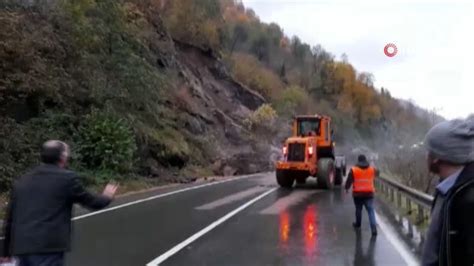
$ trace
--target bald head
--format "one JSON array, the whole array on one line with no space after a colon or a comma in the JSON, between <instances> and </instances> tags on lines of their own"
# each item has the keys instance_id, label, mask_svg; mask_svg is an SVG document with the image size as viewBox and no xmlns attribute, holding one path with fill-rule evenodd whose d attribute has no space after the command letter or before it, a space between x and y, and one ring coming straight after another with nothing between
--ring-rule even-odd
<instances>
[{"instance_id":1,"label":"bald head","mask_svg":"<svg viewBox=\"0 0 474 266\"><path fill-rule=\"evenodd\" d=\"M50 140L46 142L42 145L42 146L40 154L41 154L41 161L46 164L52 164L57 165L63 167L66 165L68 157L69 157L69 146L65 143L61 141L57 140Z\"/></svg>"}]
</instances>

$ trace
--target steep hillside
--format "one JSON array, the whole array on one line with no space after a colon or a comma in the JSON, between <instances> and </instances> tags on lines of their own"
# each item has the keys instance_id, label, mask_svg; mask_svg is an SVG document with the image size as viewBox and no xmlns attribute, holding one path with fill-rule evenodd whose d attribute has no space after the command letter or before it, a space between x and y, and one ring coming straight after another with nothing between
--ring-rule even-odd
<instances>
[{"instance_id":1,"label":"steep hillside","mask_svg":"<svg viewBox=\"0 0 474 266\"><path fill-rule=\"evenodd\" d=\"M59 1L51 1L44 4L29 3L4 5L0 11L2 30L0 34L0 118L2 125L0 132L0 161L1 190L5 190L13 177L36 163L38 146L46 139L57 138L70 142L75 150L73 166L92 178L87 182L95 183L105 181L109 178L140 176L168 178L206 174L231 174L265 170L269 165L269 143L264 140L255 141L251 133L243 123L266 99L233 79L221 61L208 51L186 44L175 43L164 28L159 14L149 9L145 14L133 3L117 4L113 1L92 3L87 1L74 5Z\"/></svg>"},{"instance_id":2,"label":"steep hillside","mask_svg":"<svg viewBox=\"0 0 474 266\"><path fill-rule=\"evenodd\" d=\"M311 47L296 37L289 39L278 25L261 23L252 10L246 9L239 1L217 0L80 0L14 1L0 2L0 124L0 192L8 189L12 179L36 163L38 148L45 139L62 139L71 144L74 150L72 167L84 174L89 184L100 184L110 179L151 178L158 180L184 181L198 175L247 173L271 169L273 159L278 156L280 143L288 133L291 115L306 113L324 113L333 117L338 145L345 151L351 151L353 147L364 146L368 149L388 149L421 137L431 124L430 113L393 99L387 89L374 88L371 74L358 71L346 60L338 61L320 46Z\"/></svg>"},{"instance_id":3,"label":"steep hillside","mask_svg":"<svg viewBox=\"0 0 474 266\"><path fill-rule=\"evenodd\" d=\"M269 149L262 146L273 144L266 141L253 141L251 133L243 122L258 108L265 103L265 99L259 94L235 81L229 74L222 62L218 59L211 56L200 49L186 44L177 44L177 56L180 72L179 87L177 91L177 102L181 111L190 116L185 123L188 131L194 135L205 135L209 141L209 146L213 148L214 158L210 158L209 163L214 162L212 169L218 173L223 173L223 169L227 167L226 174L252 172L262 169L268 169L269 163L269 154L265 155Z\"/></svg>"}]
</instances>

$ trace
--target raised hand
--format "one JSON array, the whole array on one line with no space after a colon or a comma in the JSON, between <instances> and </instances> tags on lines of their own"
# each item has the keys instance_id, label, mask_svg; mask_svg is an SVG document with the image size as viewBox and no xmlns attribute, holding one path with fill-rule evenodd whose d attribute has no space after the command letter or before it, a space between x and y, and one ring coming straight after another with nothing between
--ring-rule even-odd
<instances>
[{"instance_id":1,"label":"raised hand","mask_svg":"<svg viewBox=\"0 0 474 266\"><path fill-rule=\"evenodd\" d=\"M102 192L103 196L113 199L119 186L117 183L111 182L109 183L108 183L104 189L103 194Z\"/></svg>"}]
</instances>

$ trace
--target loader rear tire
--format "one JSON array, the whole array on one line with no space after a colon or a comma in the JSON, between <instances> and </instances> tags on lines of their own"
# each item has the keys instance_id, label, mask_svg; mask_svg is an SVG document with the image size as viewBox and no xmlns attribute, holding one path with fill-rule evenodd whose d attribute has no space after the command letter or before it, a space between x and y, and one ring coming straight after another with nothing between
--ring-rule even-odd
<instances>
[{"instance_id":1,"label":"loader rear tire","mask_svg":"<svg viewBox=\"0 0 474 266\"><path fill-rule=\"evenodd\" d=\"M318 162L318 169L317 178L318 186L323 189L332 189L334 186L335 177L335 173L334 160L330 158L321 158Z\"/></svg>"}]
</instances>

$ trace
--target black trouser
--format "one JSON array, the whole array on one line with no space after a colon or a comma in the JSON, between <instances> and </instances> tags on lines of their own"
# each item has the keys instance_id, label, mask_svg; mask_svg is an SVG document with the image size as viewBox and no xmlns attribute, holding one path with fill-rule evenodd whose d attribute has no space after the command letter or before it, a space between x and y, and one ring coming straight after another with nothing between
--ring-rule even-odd
<instances>
[{"instance_id":1,"label":"black trouser","mask_svg":"<svg viewBox=\"0 0 474 266\"><path fill-rule=\"evenodd\" d=\"M64 253L60 252L62 253L50 253L40 254L22 255L18 256L19 262L19 266L64 266Z\"/></svg>"},{"instance_id":2,"label":"black trouser","mask_svg":"<svg viewBox=\"0 0 474 266\"><path fill-rule=\"evenodd\" d=\"M362 214L362 210L364 206L367 211L370 225L372 230L376 230L376 224L375 211L373 205L374 198L372 197L354 197L354 201L356 209L355 215L356 217L356 221L355 223L357 227L361 227Z\"/></svg>"}]
</instances>

